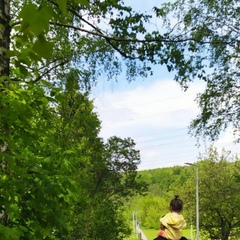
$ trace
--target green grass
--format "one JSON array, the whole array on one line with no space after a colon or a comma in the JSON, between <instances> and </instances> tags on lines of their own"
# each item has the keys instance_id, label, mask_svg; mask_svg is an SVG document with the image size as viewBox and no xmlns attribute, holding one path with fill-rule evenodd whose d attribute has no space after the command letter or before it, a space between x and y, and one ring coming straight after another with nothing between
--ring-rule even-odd
<instances>
[{"instance_id":1,"label":"green grass","mask_svg":"<svg viewBox=\"0 0 240 240\"><path fill-rule=\"evenodd\" d=\"M150 240L151 240L157 237L157 235L158 231L154 229L142 229L142 230L147 238Z\"/></svg>"},{"instance_id":2,"label":"green grass","mask_svg":"<svg viewBox=\"0 0 240 240\"><path fill-rule=\"evenodd\" d=\"M123 239L126 240L135 240L140 239L136 237L138 236L136 234L132 234L130 237L126 238Z\"/></svg>"},{"instance_id":3,"label":"green grass","mask_svg":"<svg viewBox=\"0 0 240 240\"><path fill-rule=\"evenodd\" d=\"M148 240L152 240L157 237L158 230L152 229L142 229L142 230L148 239ZM190 238L190 229L186 229L184 230L183 231L183 236L187 237L185 238ZM129 238L123 239L126 240L134 240L138 239L136 234L132 234Z\"/></svg>"},{"instance_id":4,"label":"green grass","mask_svg":"<svg viewBox=\"0 0 240 240\"><path fill-rule=\"evenodd\" d=\"M154 229L142 229L144 233L149 240L151 240L155 238L156 238L158 231ZM190 229L186 229L184 230L183 231L183 236L187 237L185 238L190 238Z\"/></svg>"}]
</instances>

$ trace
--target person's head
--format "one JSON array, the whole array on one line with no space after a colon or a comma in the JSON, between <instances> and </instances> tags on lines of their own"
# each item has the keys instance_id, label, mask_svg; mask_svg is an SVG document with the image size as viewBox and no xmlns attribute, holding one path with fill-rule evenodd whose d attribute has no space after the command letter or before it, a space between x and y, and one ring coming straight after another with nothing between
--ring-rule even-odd
<instances>
[{"instance_id":1,"label":"person's head","mask_svg":"<svg viewBox=\"0 0 240 240\"><path fill-rule=\"evenodd\" d=\"M175 195L175 198L171 200L170 205L170 210L176 212L181 212L183 208L183 203L181 199L180 200L178 195Z\"/></svg>"}]
</instances>

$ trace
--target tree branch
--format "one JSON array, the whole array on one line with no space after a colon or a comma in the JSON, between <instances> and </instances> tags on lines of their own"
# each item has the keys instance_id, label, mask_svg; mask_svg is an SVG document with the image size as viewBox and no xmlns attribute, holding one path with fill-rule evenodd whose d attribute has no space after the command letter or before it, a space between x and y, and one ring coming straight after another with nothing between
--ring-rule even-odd
<instances>
[{"instance_id":1,"label":"tree branch","mask_svg":"<svg viewBox=\"0 0 240 240\"><path fill-rule=\"evenodd\" d=\"M200 44L210 44L213 42L211 41L200 41L196 39L192 38L178 39L169 39L161 38L143 39L139 39L121 38L109 36L98 32L92 31L79 27L67 24L56 22L50 22L50 24L56 25L62 27L70 28L76 30L87 33L91 35L98 36L107 39L111 41L123 42L142 43L163 42L161 43L181 43L185 42L192 41L196 42ZM213 43L226 44L232 43L230 42L221 41L217 41Z\"/></svg>"},{"instance_id":2,"label":"tree branch","mask_svg":"<svg viewBox=\"0 0 240 240\"><path fill-rule=\"evenodd\" d=\"M69 8L67 9L81 20L91 27L97 32L102 35L104 39L108 42L110 46L123 56L126 58L133 59L131 60L138 59L138 58L133 57L128 55L121 50L112 43L111 44L111 39L105 37L103 36L107 36L103 34L100 29L99 29L91 23L86 20L77 12L72 9Z\"/></svg>"},{"instance_id":3,"label":"tree branch","mask_svg":"<svg viewBox=\"0 0 240 240\"><path fill-rule=\"evenodd\" d=\"M68 62L69 61L65 61L61 62L59 64L55 65L54 66L50 68L46 71L43 73L38 77L34 80L33 81L33 82L37 82L42 79L42 77L49 73L50 72L54 69L60 66L62 66Z\"/></svg>"}]
</instances>

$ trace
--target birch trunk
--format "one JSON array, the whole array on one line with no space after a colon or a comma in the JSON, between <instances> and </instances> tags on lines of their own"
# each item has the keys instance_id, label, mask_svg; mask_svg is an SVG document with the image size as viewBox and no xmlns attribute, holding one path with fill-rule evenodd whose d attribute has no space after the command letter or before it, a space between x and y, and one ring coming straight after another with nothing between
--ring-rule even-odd
<instances>
[{"instance_id":1,"label":"birch trunk","mask_svg":"<svg viewBox=\"0 0 240 240\"><path fill-rule=\"evenodd\" d=\"M10 33L11 29L9 24L10 20L10 0L1 0L0 3L0 77L3 77L7 80L9 76L10 71L9 68L9 60L6 56L6 55L5 51L9 49L10 43Z\"/></svg>"},{"instance_id":2,"label":"birch trunk","mask_svg":"<svg viewBox=\"0 0 240 240\"><path fill-rule=\"evenodd\" d=\"M6 50L9 50L10 44L10 34L11 28L9 24L10 22L10 0L0 0L0 83L4 83L0 85L0 94L4 94L3 90L7 86L8 86L10 82L9 78L10 72L10 62L9 58L7 58L6 54ZM5 212L5 208L2 204L2 206L0 206L0 218L3 225L7 226L8 224L8 215L6 211ZM0 122L0 133L3 137L4 136L8 135L9 130L9 126L6 124ZM0 151L3 152L7 151L8 147L7 148L7 144L5 141L1 141L0 144ZM1 159L0 169L1 167L3 172L7 166L7 162L6 162L3 157L3 159ZM0 114L1 116L1 111L4 107L1 101L0 104Z\"/></svg>"},{"instance_id":3,"label":"birch trunk","mask_svg":"<svg viewBox=\"0 0 240 240\"><path fill-rule=\"evenodd\" d=\"M10 0L0 0L0 95L4 94L4 88L8 87L10 83L10 60L6 55L6 51L9 50L10 46L10 34L11 30L10 23ZM9 127L7 123L0 122L0 134L3 136L7 136L9 133ZM7 151L7 145L4 140L2 143L0 140L0 151L3 152ZM0 103L0 111L5 107L1 100ZM5 162L3 158L2 161L1 165ZM0 117L1 115L1 111L0 113Z\"/></svg>"}]
</instances>

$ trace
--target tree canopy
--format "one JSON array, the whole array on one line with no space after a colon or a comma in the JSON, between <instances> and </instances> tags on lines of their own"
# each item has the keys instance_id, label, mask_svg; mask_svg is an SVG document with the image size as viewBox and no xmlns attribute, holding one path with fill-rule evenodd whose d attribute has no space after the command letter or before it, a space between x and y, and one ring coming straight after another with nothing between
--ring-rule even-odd
<instances>
[{"instance_id":1,"label":"tree canopy","mask_svg":"<svg viewBox=\"0 0 240 240\"><path fill-rule=\"evenodd\" d=\"M237 0L207 1L176 0L176 2L166 3L159 7L154 7L152 14L139 13L119 0L109 1L97 1L77 0L73 1L61 0L34 0L26 2L3 0L1 12L2 35L0 39L3 44L3 48L7 49L7 56L1 58L1 76L9 76L9 64L4 59L10 57L12 66L11 80L36 81L49 77L52 81L56 80L56 75L63 74L70 64L75 66L79 71L82 81L90 87L91 83L96 82L101 73L105 72L110 80L123 70L122 63L126 63L126 79L133 80L137 75L146 76L153 73L151 69L152 64L166 65L169 71L175 72L175 79L186 89L189 82L200 79L206 82L207 86L206 91L198 97L201 114L193 121L192 128L196 130L196 135L202 134L214 140L219 136L220 132L229 126L233 127L238 139L239 113L239 28L238 24L239 16L239 5ZM156 30L149 26L151 18L155 15L162 22L164 27L156 26Z\"/></svg>"},{"instance_id":2,"label":"tree canopy","mask_svg":"<svg viewBox=\"0 0 240 240\"><path fill-rule=\"evenodd\" d=\"M199 184L199 212L200 220L201 238L205 236L206 238L227 240L231 236L238 236L240 223L239 214L239 207L236 206L239 198L239 158L231 156L228 152L224 151L220 155L216 149L209 149L208 154L202 160L197 162L199 179L198 186ZM196 186L196 167L188 167L191 168L193 173L192 177L187 180L183 186L182 196L184 196L185 206L185 214L190 218L195 219L196 215L195 214L196 200L195 196Z\"/></svg>"},{"instance_id":3,"label":"tree canopy","mask_svg":"<svg viewBox=\"0 0 240 240\"><path fill-rule=\"evenodd\" d=\"M225 240L235 238L239 238L240 230L239 206L238 202L239 196L239 166L240 162L238 157L231 155L231 152L223 151L220 155L215 148L210 148L205 156L200 159L195 164L198 168L199 211L200 235L201 239L218 239ZM175 166L172 167L141 171L142 178L149 183L148 195L144 196L134 196L126 205L130 211L129 215L137 210L138 212L137 216L138 220L144 228L151 229L159 230L159 218L169 211L169 203L176 194L183 200L183 215L186 220L188 229L190 229L192 224L194 235L196 223L196 166Z\"/></svg>"},{"instance_id":4,"label":"tree canopy","mask_svg":"<svg viewBox=\"0 0 240 240\"><path fill-rule=\"evenodd\" d=\"M50 87L43 81L22 85L15 81L5 88L1 98L1 132L6 134L1 136L1 188L0 192L1 206L0 238L5 239L106 239L112 238L119 239L130 234L130 229L123 213L122 205L124 200L138 192L144 191L146 185L138 178L136 170L140 160L139 151L135 149L135 142L131 139L121 139L113 136L106 144L99 136L100 123L87 94L80 91L76 70L71 70L60 80L63 87Z\"/></svg>"},{"instance_id":5,"label":"tree canopy","mask_svg":"<svg viewBox=\"0 0 240 240\"><path fill-rule=\"evenodd\" d=\"M178 0L171 4L167 4L162 8L155 8L156 14L160 16L169 14L176 17L175 25L171 24L171 18L168 17L166 21L173 27L170 36L176 42L173 46L179 53L172 64L172 68L177 70L177 78L183 85L187 85L189 82L200 79L206 82L206 89L204 93L198 96L198 101L201 111L191 125L192 130L194 130L196 136L202 135L208 137L212 140L216 140L221 132L228 127L232 127L236 135L236 140L239 140L239 102L240 98L239 91L240 87L239 82L240 50L240 31L238 21L240 17L240 9L238 0L204 1Z\"/></svg>"}]
</instances>

